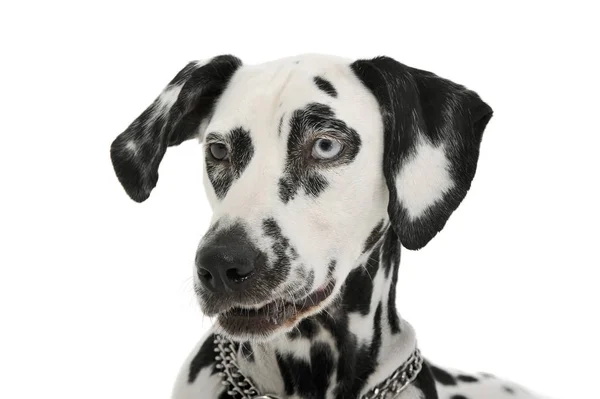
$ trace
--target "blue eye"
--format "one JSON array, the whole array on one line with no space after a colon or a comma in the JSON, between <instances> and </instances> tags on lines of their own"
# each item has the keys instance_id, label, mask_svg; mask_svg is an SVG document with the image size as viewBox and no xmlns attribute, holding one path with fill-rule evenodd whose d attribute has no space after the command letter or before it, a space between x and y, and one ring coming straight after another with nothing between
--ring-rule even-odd
<instances>
[{"instance_id":1,"label":"blue eye","mask_svg":"<svg viewBox=\"0 0 600 399\"><path fill-rule=\"evenodd\" d=\"M318 138L314 143L312 150L312 156L317 159L326 160L332 159L339 155L343 148L342 144L338 141L330 138Z\"/></svg>"}]
</instances>

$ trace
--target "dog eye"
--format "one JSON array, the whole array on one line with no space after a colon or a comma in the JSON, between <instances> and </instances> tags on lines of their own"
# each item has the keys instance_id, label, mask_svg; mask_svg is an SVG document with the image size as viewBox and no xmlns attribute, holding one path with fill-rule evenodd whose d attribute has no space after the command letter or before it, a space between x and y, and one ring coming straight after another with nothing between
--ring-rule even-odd
<instances>
[{"instance_id":1,"label":"dog eye","mask_svg":"<svg viewBox=\"0 0 600 399\"><path fill-rule=\"evenodd\" d=\"M343 147L339 141L329 138L318 138L314 143L312 150L312 156L317 159L328 160L333 158L340 154Z\"/></svg>"},{"instance_id":2,"label":"dog eye","mask_svg":"<svg viewBox=\"0 0 600 399\"><path fill-rule=\"evenodd\" d=\"M228 157L229 153L226 145L221 143L213 143L209 145L209 150L213 158L217 160L224 160Z\"/></svg>"}]
</instances>

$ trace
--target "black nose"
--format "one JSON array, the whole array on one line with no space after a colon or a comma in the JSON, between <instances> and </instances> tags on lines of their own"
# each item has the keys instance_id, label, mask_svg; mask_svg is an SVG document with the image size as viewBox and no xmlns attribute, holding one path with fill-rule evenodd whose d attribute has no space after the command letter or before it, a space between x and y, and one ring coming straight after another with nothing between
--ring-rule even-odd
<instances>
[{"instance_id":1,"label":"black nose","mask_svg":"<svg viewBox=\"0 0 600 399\"><path fill-rule=\"evenodd\" d=\"M253 246L244 230L241 226L235 226L217 233L206 242L198 251L196 257L196 264L200 281L206 288L214 292L228 292L244 290L253 277L257 263L260 259L260 252Z\"/></svg>"}]
</instances>

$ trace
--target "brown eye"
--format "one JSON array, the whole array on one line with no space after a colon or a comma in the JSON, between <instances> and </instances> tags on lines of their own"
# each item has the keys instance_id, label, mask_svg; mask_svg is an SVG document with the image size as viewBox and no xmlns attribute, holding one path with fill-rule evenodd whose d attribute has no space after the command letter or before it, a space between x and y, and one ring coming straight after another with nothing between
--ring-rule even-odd
<instances>
[{"instance_id":1,"label":"brown eye","mask_svg":"<svg viewBox=\"0 0 600 399\"><path fill-rule=\"evenodd\" d=\"M229 156L229 152L228 151L227 146L221 143L213 143L209 145L209 150L213 158L217 160L224 160Z\"/></svg>"}]
</instances>

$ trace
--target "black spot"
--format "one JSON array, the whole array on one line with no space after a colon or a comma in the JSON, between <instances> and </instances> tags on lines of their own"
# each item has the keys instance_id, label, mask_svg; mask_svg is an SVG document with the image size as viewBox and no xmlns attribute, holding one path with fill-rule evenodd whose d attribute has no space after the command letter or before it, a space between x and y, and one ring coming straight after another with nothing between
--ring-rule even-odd
<instances>
[{"instance_id":1,"label":"black spot","mask_svg":"<svg viewBox=\"0 0 600 399\"><path fill-rule=\"evenodd\" d=\"M222 138L218 135L214 133L208 134L206 138L207 150L211 142L224 139L229 145L230 150L229 159L220 161L211 156L208 151L205 156L205 160L208 176L218 198L222 199L226 194L235 179L239 178L252 158L254 153L254 149L249 131L241 127L234 129L227 135Z\"/></svg>"},{"instance_id":2,"label":"black spot","mask_svg":"<svg viewBox=\"0 0 600 399\"><path fill-rule=\"evenodd\" d=\"M275 272L271 274L275 276L273 279L280 283L286 280L291 270L291 261L290 257L292 250L292 246L291 246L288 238L284 236L278 223L272 217L267 219L263 220L263 228L264 234L272 239L272 249L275 257L272 263L272 268ZM295 250L292 252L296 253Z\"/></svg>"},{"instance_id":3,"label":"black spot","mask_svg":"<svg viewBox=\"0 0 600 399\"><path fill-rule=\"evenodd\" d=\"M458 394L451 396L450 399L469 399L466 396Z\"/></svg>"},{"instance_id":4,"label":"black spot","mask_svg":"<svg viewBox=\"0 0 600 399\"><path fill-rule=\"evenodd\" d=\"M330 348L327 344L318 342L312 345L310 351L311 365L314 385L314 389L304 391L303 394L307 397L313 397L317 399L325 399L327 391L334 368L334 359L333 354ZM302 392L302 388L298 390Z\"/></svg>"},{"instance_id":5,"label":"black spot","mask_svg":"<svg viewBox=\"0 0 600 399\"><path fill-rule=\"evenodd\" d=\"M336 89L335 88L331 83L331 82L319 76L315 76L317 77L314 77L314 81L318 88L323 91L329 95L333 97L337 97L338 94Z\"/></svg>"},{"instance_id":6,"label":"black spot","mask_svg":"<svg viewBox=\"0 0 600 399\"><path fill-rule=\"evenodd\" d=\"M345 281L342 289L343 295L343 304L347 312L358 312L364 315L369 315L371 298L373 293L373 280L376 276L379 265L379 246L371 254L365 266L359 266L351 271Z\"/></svg>"},{"instance_id":7,"label":"black spot","mask_svg":"<svg viewBox=\"0 0 600 399\"><path fill-rule=\"evenodd\" d=\"M328 183L322 172L328 168L352 162L361 147L361 140L355 130L347 126L345 122L336 118L332 108L326 105L317 103L311 103L304 108L294 111L289 121L290 131L288 138L286 164L283 175L279 181L279 194L282 201L286 203L293 199L301 188L308 195L316 197L327 187ZM337 159L329 161L317 161L311 155L314 136L322 132L330 134L336 134L335 138L344 144L344 150Z\"/></svg>"},{"instance_id":8,"label":"black spot","mask_svg":"<svg viewBox=\"0 0 600 399\"><path fill-rule=\"evenodd\" d=\"M368 252L379 240L381 237L383 233L382 229L384 221L382 219L373 229L369 235L364 245L363 252L364 253Z\"/></svg>"},{"instance_id":9,"label":"black spot","mask_svg":"<svg viewBox=\"0 0 600 399\"><path fill-rule=\"evenodd\" d=\"M380 301L376 310L374 317L374 327L373 338L370 345L364 346L359 349L357 353L356 370L356 377L353 386L353 392L357 393L361 391L368 378L375 370L378 364L378 357L382 339L381 332L381 321L382 305Z\"/></svg>"},{"instance_id":10,"label":"black spot","mask_svg":"<svg viewBox=\"0 0 600 399\"><path fill-rule=\"evenodd\" d=\"M328 183L324 176L317 174L309 175L307 179L306 183L304 187L307 194L316 197L327 187Z\"/></svg>"},{"instance_id":11,"label":"black spot","mask_svg":"<svg viewBox=\"0 0 600 399\"><path fill-rule=\"evenodd\" d=\"M303 320L298 324L298 330L299 330L302 337L310 340L314 338L318 331L318 327L317 322L316 324L314 320L308 318Z\"/></svg>"},{"instance_id":12,"label":"black spot","mask_svg":"<svg viewBox=\"0 0 600 399\"><path fill-rule=\"evenodd\" d=\"M389 228L385 234L386 236L382 245L382 264L385 273L385 277L387 278L391 268L391 282L388 295L387 310L388 321L390 328L392 334L397 334L401 332L400 325L400 320L396 308L396 289L398 278L398 273L400 261L400 252L401 248L399 241L392 228Z\"/></svg>"},{"instance_id":13,"label":"black spot","mask_svg":"<svg viewBox=\"0 0 600 399\"><path fill-rule=\"evenodd\" d=\"M434 377L436 381L443 385L450 386L457 385L456 379L450 374L448 372L433 365L430 366L430 367Z\"/></svg>"},{"instance_id":14,"label":"black spot","mask_svg":"<svg viewBox=\"0 0 600 399\"><path fill-rule=\"evenodd\" d=\"M231 397L228 393L226 389L222 389L224 390L219 394L218 399L231 399Z\"/></svg>"},{"instance_id":15,"label":"black spot","mask_svg":"<svg viewBox=\"0 0 600 399\"><path fill-rule=\"evenodd\" d=\"M306 369L310 369L310 365L303 361L294 362L295 370L294 370L292 364L291 366L287 360L295 361L292 356L288 355L289 356L285 357L278 352L276 352L276 360L284 383L284 387L286 395L290 396L294 394L295 388L295 382L294 384L296 378L295 374L298 372L298 368Z\"/></svg>"},{"instance_id":16,"label":"black spot","mask_svg":"<svg viewBox=\"0 0 600 399\"><path fill-rule=\"evenodd\" d=\"M304 396L315 391L314 377L311 371L311 365L306 360L297 358L290 354L282 355L278 353L276 355L277 362L284 380L285 393L290 396L297 392L300 396Z\"/></svg>"},{"instance_id":17,"label":"black spot","mask_svg":"<svg viewBox=\"0 0 600 399\"><path fill-rule=\"evenodd\" d=\"M229 139L232 149L231 162L236 178L240 176L245 169L252 158L254 153L254 149L249 131L239 127L232 130L229 135Z\"/></svg>"},{"instance_id":18,"label":"black spot","mask_svg":"<svg viewBox=\"0 0 600 399\"><path fill-rule=\"evenodd\" d=\"M291 331L287 335L288 338L293 339L304 338L310 340L314 338L319 330L319 326L315 319L311 318L305 318Z\"/></svg>"},{"instance_id":19,"label":"black spot","mask_svg":"<svg viewBox=\"0 0 600 399\"><path fill-rule=\"evenodd\" d=\"M385 273L385 277L388 278L391 270L398 268L400 262L400 258L401 248L399 240L396 234L392 228L388 228L385 233L385 237L382 246L382 266Z\"/></svg>"},{"instance_id":20,"label":"black spot","mask_svg":"<svg viewBox=\"0 0 600 399\"><path fill-rule=\"evenodd\" d=\"M503 386L503 390L507 393L512 394L510 395L514 395L516 392L514 388L507 386Z\"/></svg>"},{"instance_id":21,"label":"black spot","mask_svg":"<svg viewBox=\"0 0 600 399\"><path fill-rule=\"evenodd\" d=\"M421 390L422 394L421 399L438 399L438 395L437 390L433 376L431 370L430 366L426 360L423 364L422 369L418 375L415 381L415 387Z\"/></svg>"},{"instance_id":22,"label":"black spot","mask_svg":"<svg viewBox=\"0 0 600 399\"><path fill-rule=\"evenodd\" d=\"M282 115L279 121L278 128L278 136L281 136L282 132L282 129L284 117L286 115Z\"/></svg>"},{"instance_id":23,"label":"black spot","mask_svg":"<svg viewBox=\"0 0 600 399\"><path fill-rule=\"evenodd\" d=\"M279 195L281 200L286 203L293 199L298 189L298 185L294 184L292 180L288 178L281 178L279 181Z\"/></svg>"},{"instance_id":24,"label":"black spot","mask_svg":"<svg viewBox=\"0 0 600 399\"><path fill-rule=\"evenodd\" d=\"M327 277L329 279L331 279L336 269L337 260L331 260L328 266Z\"/></svg>"},{"instance_id":25,"label":"black spot","mask_svg":"<svg viewBox=\"0 0 600 399\"><path fill-rule=\"evenodd\" d=\"M188 383L190 384L194 382L201 370L207 367L213 367L211 375L216 372L216 368L214 368L215 362L214 341L215 337L212 333L204 342L201 346L199 351L196 355L191 361L188 376Z\"/></svg>"},{"instance_id":26,"label":"black spot","mask_svg":"<svg viewBox=\"0 0 600 399\"><path fill-rule=\"evenodd\" d=\"M390 328L392 334L397 334L401 332L400 325L400 320L397 312L395 303L396 299L396 292L397 272L396 268L390 289L388 299L388 307L387 311L388 317L388 321Z\"/></svg>"},{"instance_id":27,"label":"black spot","mask_svg":"<svg viewBox=\"0 0 600 399\"><path fill-rule=\"evenodd\" d=\"M247 342L243 342L240 346L241 356L242 354L243 359L249 362L253 362L255 361L254 352L250 342L246 341Z\"/></svg>"},{"instance_id":28,"label":"black spot","mask_svg":"<svg viewBox=\"0 0 600 399\"><path fill-rule=\"evenodd\" d=\"M298 258L298 254L295 248L294 247L290 247L290 255L292 259L292 260L296 260Z\"/></svg>"},{"instance_id":29,"label":"black spot","mask_svg":"<svg viewBox=\"0 0 600 399\"><path fill-rule=\"evenodd\" d=\"M276 358L284 383L284 387L286 395L291 396L296 394L302 397L307 397L318 399L324 399L327 391L334 368L334 360L333 353L329 345L322 343L315 343L311 346L310 353L310 363L303 359L297 358L290 354L282 354L276 351Z\"/></svg>"},{"instance_id":30,"label":"black spot","mask_svg":"<svg viewBox=\"0 0 600 399\"><path fill-rule=\"evenodd\" d=\"M305 286L307 287L306 290L308 292L312 291L312 290L314 283L315 278L315 274L314 270L311 270L308 275L306 279L306 281L307 281Z\"/></svg>"},{"instance_id":31,"label":"black spot","mask_svg":"<svg viewBox=\"0 0 600 399\"><path fill-rule=\"evenodd\" d=\"M472 383L480 381L476 377L468 375L459 375L456 377L459 381L463 382Z\"/></svg>"},{"instance_id":32,"label":"black spot","mask_svg":"<svg viewBox=\"0 0 600 399\"><path fill-rule=\"evenodd\" d=\"M286 333L286 337L290 340L295 340L299 338L300 338L300 333L298 329L295 328L291 331Z\"/></svg>"},{"instance_id":33,"label":"black spot","mask_svg":"<svg viewBox=\"0 0 600 399\"><path fill-rule=\"evenodd\" d=\"M364 268L370 280L374 281L375 278L379 269L380 263L380 247L378 247L374 250L373 250L367 260Z\"/></svg>"}]
</instances>

